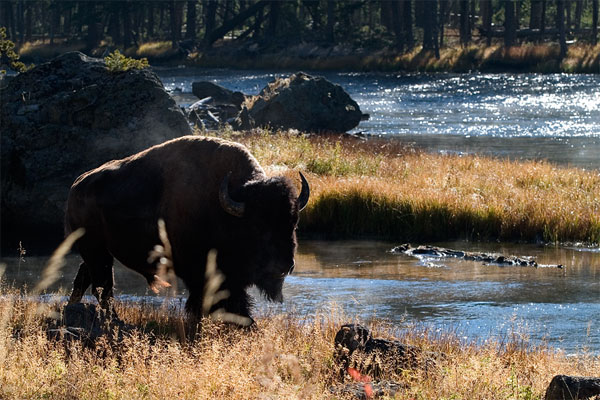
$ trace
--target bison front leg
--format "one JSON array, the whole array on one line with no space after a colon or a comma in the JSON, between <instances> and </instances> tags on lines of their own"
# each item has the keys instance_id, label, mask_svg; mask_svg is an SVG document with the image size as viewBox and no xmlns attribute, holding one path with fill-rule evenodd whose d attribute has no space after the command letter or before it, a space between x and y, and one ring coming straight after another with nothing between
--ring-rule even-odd
<instances>
[{"instance_id":1,"label":"bison front leg","mask_svg":"<svg viewBox=\"0 0 600 400\"><path fill-rule=\"evenodd\" d=\"M83 296L88 288L91 284L91 276L88 265L84 261L80 265L79 269L73 284L73 290L69 299L68 304L75 304L80 302Z\"/></svg>"},{"instance_id":2,"label":"bison front leg","mask_svg":"<svg viewBox=\"0 0 600 400\"><path fill-rule=\"evenodd\" d=\"M88 238L88 241L82 240L79 245L80 253L84 261L80 266L79 270L74 282L73 289L69 302L71 304L79 302L87 289L91 284L92 288L92 292L103 309L112 311L114 278L113 273L113 257L106 249L96 244Z\"/></svg>"}]
</instances>

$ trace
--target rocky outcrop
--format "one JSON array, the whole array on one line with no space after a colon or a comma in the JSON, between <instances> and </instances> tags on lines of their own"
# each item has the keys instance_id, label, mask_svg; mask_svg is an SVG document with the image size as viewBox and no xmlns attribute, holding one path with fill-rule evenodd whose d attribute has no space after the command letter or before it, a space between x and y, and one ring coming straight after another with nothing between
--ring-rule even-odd
<instances>
[{"instance_id":1,"label":"rocky outcrop","mask_svg":"<svg viewBox=\"0 0 600 400\"><path fill-rule=\"evenodd\" d=\"M190 105L185 111L190 122L202 129L215 130L221 128L226 124L235 125L235 121L241 110L238 106L232 103L221 103L217 102L211 97L207 97Z\"/></svg>"},{"instance_id":2,"label":"rocky outcrop","mask_svg":"<svg viewBox=\"0 0 600 400\"><path fill-rule=\"evenodd\" d=\"M183 113L165 90L158 77L147 69L122 72L110 72L103 60L90 58L81 53L75 52L62 55L12 79L1 92L0 118L2 129L1 142L2 228L4 241L8 238L18 241L37 236L45 241L60 242L62 238L62 225L65 201L71 184L78 175L109 160L124 157L171 138L192 133Z\"/></svg>"},{"instance_id":3,"label":"rocky outcrop","mask_svg":"<svg viewBox=\"0 0 600 400\"><path fill-rule=\"evenodd\" d=\"M545 400L567 400L595 398L600 395L600 377L585 377L562 375L556 375L551 381L545 393Z\"/></svg>"},{"instance_id":4,"label":"rocky outcrop","mask_svg":"<svg viewBox=\"0 0 600 400\"><path fill-rule=\"evenodd\" d=\"M504 266L540 267L565 268L560 264L539 264L531 257L506 256L504 255L491 253L469 252L427 245L422 245L417 247L413 247L409 244L402 244L391 249L391 253L402 254L422 258L422 257L443 258L458 258L470 261L476 261L488 264L492 264Z\"/></svg>"},{"instance_id":5,"label":"rocky outcrop","mask_svg":"<svg viewBox=\"0 0 600 400\"><path fill-rule=\"evenodd\" d=\"M206 81L192 82L192 93L200 99L211 98L214 104L230 104L235 105L239 109L246 98L245 95L238 91L234 92L214 83Z\"/></svg>"},{"instance_id":6,"label":"rocky outcrop","mask_svg":"<svg viewBox=\"0 0 600 400\"><path fill-rule=\"evenodd\" d=\"M417 347L404 344L397 341L373 338L368 329L358 324L346 324L339 329L334 339L335 348L334 357L339 376L343 382L349 376L352 382L345 382L329 387L331 393L359 399L372 398L383 396L392 396L406 385L381 379L384 376L392 374L402 374L403 370L415 369L419 368L427 371L434 367L438 359L443 358L441 354L423 351Z\"/></svg>"},{"instance_id":7,"label":"rocky outcrop","mask_svg":"<svg viewBox=\"0 0 600 400\"><path fill-rule=\"evenodd\" d=\"M358 105L344 90L341 86L332 83L322 77L315 77L299 72L287 78L279 78L267 85L249 105L249 114L256 126L286 129L296 129L303 132L320 132L343 133L355 128L364 117Z\"/></svg>"},{"instance_id":8,"label":"rocky outcrop","mask_svg":"<svg viewBox=\"0 0 600 400\"><path fill-rule=\"evenodd\" d=\"M79 303L66 305L62 310L62 318L55 321L51 321L48 331L48 337L55 340L76 341L80 341L88 347L94 347L98 339L105 337L115 343L121 341L126 333L133 331L135 327L127 324L116 317L116 314L105 311L92 304Z\"/></svg>"}]
</instances>

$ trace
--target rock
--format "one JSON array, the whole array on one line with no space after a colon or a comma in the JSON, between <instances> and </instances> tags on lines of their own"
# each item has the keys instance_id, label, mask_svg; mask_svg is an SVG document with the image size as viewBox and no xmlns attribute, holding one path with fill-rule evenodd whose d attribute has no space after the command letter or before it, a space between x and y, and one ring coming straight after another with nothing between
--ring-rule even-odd
<instances>
[{"instance_id":1,"label":"rock","mask_svg":"<svg viewBox=\"0 0 600 400\"><path fill-rule=\"evenodd\" d=\"M1 198L2 238L17 243L21 240L27 245L33 240L53 246L62 240L64 208L70 186L78 175L109 160L124 157L169 139L192 133L183 113L165 90L158 77L148 69L123 72L108 72L103 60L88 57L78 51L65 54L13 78L1 92L0 119L2 123L1 148Z\"/></svg>"},{"instance_id":2,"label":"rock","mask_svg":"<svg viewBox=\"0 0 600 400\"><path fill-rule=\"evenodd\" d=\"M343 133L352 129L358 125L363 115L358 105L344 90L341 86L332 83L322 77L315 77L299 72L287 78L279 78L267 85L249 107L249 113L258 126L286 129L296 129L303 132L320 132Z\"/></svg>"},{"instance_id":3,"label":"rock","mask_svg":"<svg viewBox=\"0 0 600 400\"><path fill-rule=\"evenodd\" d=\"M52 328L48 330L48 335L51 339L72 341L73 340L81 341L89 347L93 347L97 340L102 337L106 337L112 340L118 341L122 340L125 333L132 331L134 327L125 323L116 317L116 314L107 312L92 304L77 303L66 305L62 312L62 319Z\"/></svg>"},{"instance_id":4,"label":"rock","mask_svg":"<svg viewBox=\"0 0 600 400\"><path fill-rule=\"evenodd\" d=\"M397 392L406 386L398 383L386 381L379 382L373 382L361 383L359 382L349 383L332 386L328 389L332 394L346 398L350 396L357 399L363 400L382 397L383 396L391 397L393 398Z\"/></svg>"},{"instance_id":5,"label":"rock","mask_svg":"<svg viewBox=\"0 0 600 400\"><path fill-rule=\"evenodd\" d=\"M339 367L341 376L345 376L349 369L353 368L373 378L379 378L386 372L393 372L400 373L402 370L420 368L426 369L432 367L435 363L434 359L441 357L433 353L424 353L419 348L394 341L383 339L374 339L366 327L356 324L349 324L341 326L334 339L335 347L334 357Z\"/></svg>"},{"instance_id":6,"label":"rock","mask_svg":"<svg viewBox=\"0 0 600 400\"><path fill-rule=\"evenodd\" d=\"M583 377L563 375L556 375L550 383L546 391L545 400L563 400L586 399L600 395L600 377Z\"/></svg>"},{"instance_id":7,"label":"rock","mask_svg":"<svg viewBox=\"0 0 600 400\"><path fill-rule=\"evenodd\" d=\"M531 257L506 256L497 254L459 251L436 246L422 245L415 248L408 244L402 244L391 249L390 253L403 254L418 257L427 257L446 258L450 257L473 261L479 261L488 264L493 264L505 266L526 266L538 268L539 267L564 268L562 264L539 264Z\"/></svg>"},{"instance_id":8,"label":"rock","mask_svg":"<svg viewBox=\"0 0 600 400\"><path fill-rule=\"evenodd\" d=\"M214 130L220 128L226 123L234 124L234 120L238 117L240 110L235 104L220 104L215 102L212 97L207 97L196 102L190 106L185 111L190 122L197 125L203 129L209 129Z\"/></svg>"},{"instance_id":9,"label":"rock","mask_svg":"<svg viewBox=\"0 0 600 400\"><path fill-rule=\"evenodd\" d=\"M237 130L249 130L253 129L256 125L254 120L251 116L246 106L243 106L237 117L235 119L232 124L232 127Z\"/></svg>"},{"instance_id":10,"label":"rock","mask_svg":"<svg viewBox=\"0 0 600 400\"><path fill-rule=\"evenodd\" d=\"M238 91L234 92L211 82L206 81L192 82L192 93L200 99L211 97L216 104L231 104L236 106L239 110L242 104L246 99L245 95Z\"/></svg>"}]
</instances>

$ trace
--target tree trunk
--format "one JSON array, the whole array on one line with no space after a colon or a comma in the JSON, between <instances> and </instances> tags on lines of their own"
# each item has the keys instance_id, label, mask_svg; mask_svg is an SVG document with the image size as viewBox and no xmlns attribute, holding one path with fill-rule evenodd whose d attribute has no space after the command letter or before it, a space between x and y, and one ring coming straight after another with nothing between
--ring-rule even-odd
<instances>
[{"instance_id":1,"label":"tree trunk","mask_svg":"<svg viewBox=\"0 0 600 400\"><path fill-rule=\"evenodd\" d=\"M410 51L414 46L413 24L413 20L412 7L411 0L402 0L403 4L403 14L402 12L403 20L403 28L405 35L404 42L406 46L406 51Z\"/></svg>"},{"instance_id":2,"label":"tree trunk","mask_svg":"<svg viewBox=\"0 0 600 400\"><path fill-rule=\"evenodd\" d=\"M381 11L380 15L381 23L389 32L393 32L393 22L394 24L392 13L392 2L389 0L381 0L380 3Z\"/></svg>"},{"instance_id":3,"label":"tree trunk","mask_svg":"<svg viewBox=\"0 0 600 400\"><path fill-rule=\"evenodd\" d=\"M130 7L130 3L124 2L120 4L122 8L121 10L122 14L123 28L123 46L125 50L131 47L133 41L132 34L131 14Z\"/></svg>"},{"instance_id":4,"label":"tree trunk","mask_svg":"<svg viewBox=\"0 0 600 400\"><path fill-rule=\"evenodd\" d=\"M205 40L205 45L210 46L217 40L223 37L227 33L246 20L262 11L265 6L270 3L271 5L277 1L271 1L261 0L249 7L243 12L238 14L229 20L223 22L222 26L209 32L207 30L207 37Z\"/></svg>"},{"instance_id":5,"label":"tree trunk","mask_svg":"<svg viewBox=\"0 0 600 400\"><path fill-rule=\"evenodd\" d=\"M33 9L31 5L31 3L27 2L25 6L25 41L26 41L30 42L32 38L32 17Z\"/></svg>"},{"instance_id":6,"label":"tree trunk","mask_svg":"<svg viewBox=\"0 0 600 400\"><path fill-rule=\"evenodd\" d=\"M172 45L172 48L177 48L178 43L181 39L182 18L183 8L183 3L178 1L172 0L170 3L170 33Z\"/></svg>"},{"instance_id":7,"label":"tree trunk","mask_svg":"<svg viewBox=\"0 0 600 400\"><path fill-rule=\"evenodd\" d=\"M270 3L270 8L269 19L267 29L267 37L271 40L275 39L277 32L277 27L279 20L280 2L277 0L271 0Z\"/></svg>"},{"instance_id":8,"label":"tree trunk","mask_svg":"<svg viewBox=\"0 0 600 400\"><path fill-rule=\"evenodd\" d=\"M515 12L515 5L513 0L503 0L505 9L505 21L504 25L505 29L504 44L506 48L513 46L515 43L516 35Z\"/></svg>"},{"instance_id":9,"label":"tree trunk","mask_svg":"<svg viewBox=\"0 0 600 400\"><path fill-rule=\"evenodd\" d=\"M540 25L540 32L543 34L545 32L546 26L546 0L541 0L542 4L541 18Z\"/></svg>"},{"instance_id":10,"label":"tree trunk","mask_svg":"<svg viewBox=\"0 0 600 400\"><path fill-rule=\"evenodd\" d=\"M332 44L335 43L335 34L334 30L336 21L335 18L336 17L335 12L336 2L332 1L327 1L327 23L326 27L327 35L327 41Z\"/></svg>"},{"instance_id":11,"label":"tree trunk","mask_svg":"<svg viewBox=\"0 0 600 400\"><path fill-rule=\"evenodd\" d=\"M435 27L435 15L434 13L437 9L436 5L438 1L434 0L435 1L428 1L426 5L423 9L423 18L422 22L423 26L423 50L435 50L437 38L434 37Z\"/></svg>"},{"instance_id":12,"label":"tree trunk","mask_svg":"<svg viewBox=\"0 0 600 400\"><path fill-rule=\"evenodd\" d=\"M187 4L186 27L186 36L185 34L186 39L196 41L196 19L197 15L196 10L197 1L195 0L193 1L188 1Z\"/></svg>"},{"instance_id":13,"label":"tree trunk","mask_svg":"<svg viewBox=\"0 0 600 400\"><path fill-rule=\"evenodd\" d=\"M531 0L531 6L530 15L529 28L532 29L540 29L541 27L542 4L542 0Z\"/></svg>"},{"instance_id":14,"label":"tree trunk","mask_svg":"<svg viewBox=\"0 0 600 400\"><path fill-rule=\"evenodd\" d=\"M19 43L23 45L24 39L24 1L22 0L18 2L17 9L17 27L19 38Z\"/></svg>"},{"instance_id":15,"label":"tree trunk","mask_svg":"<svg viewBox=\"0 0 600 400\"><path fill-rule=\"evenodd\" d=\"M566 12L566 16L565 29L569 32L572 26L571 9L571 5L572 5L570 0L564 0L564 5Z\"/></svg>"},{"instance_id":16,"label":"tree trunk","mask_svg":"<svg viewBox=\"0 0 600 400\"><path fill-rule=\"evenodd\" d=\"M581 27L581 20L583 8L583 0L575 0L576 2L575 13L575 17L574 26L575 30L579 30Z\"/></svg>"},{"instance_id":17,"label":"tree trunk","mask_svg":"<svg viewBox=\"0 0 600 400\"><path fill-rule=\"evenodd\" d=\"M262 7L256 14L254 17L253 29L252 36L253 39L258 40L260 39L262 32L262 24L264 20L264 10Z\"/></svg>"},{"instance_id":18,"label":"tree trunk","mask_svg":"<svg viewBox=\"0 0 600 400\"><path fill-rule=\"evenodd\" d=\"M438 0L431 1L430 17L432 25L432 38L434 46L434 52L436 59L440 58L439 48L438 33Z\"/></svg>"},{"instance_id":19,"label":"tree trunk","mask_svg":"<svg viewBox=\"0 0 600 400\"><path fill-rule=\"evenodd\" d=\"M64 12L63 34L66 38L70 38L71 26L71 21L72 7L71 3L66 3L63 5L61 4L62 7L65 7Z\"/></svg>"},{"instance_id":20,"label":"tree trunk","mask_svg":"<svg viewBox=\"0 0 600 400\"><path fill-rule=\"evenodd\" d=\"M398 52L402 53L404 50L404 34L402 25L401 14L401 10L400 8L402 5L400 1L391 3L391 9L393 26L394 30L395 40L395 47Z\"/></svg>"},{"instance_id":21,"label":"tree trunk","mask_svg":"<svg viewBox=\"0 0 600 400\"><path fill-rule=\"evenodd\" d=\"M205 9L205 32L204 39L207 41L211 33L215 30L216 22L216 12L218 3L215 1L209 1L205 6L204 11Z\"/></svg>"},{"instance_id":22,"label":"tree trunk","mask_svg":"<svg viewBox=\"0 0 600 400\"><path fill-rule=\"evenodd\" d=\"M147 5L147 18L146 39L150 40L154 39L154 27L155 23L154 16L154 3L152 2L148 2Z\"/></svg>"},{"instance_id":23,"label":"tree trunk","mask_svg":"<svg viewBox=\"0 0 600 400\"><path fill-rule=\"evenodd\" d=\"M491 38L492 38L491 34L492 24L491 26L492 20L492 5L491 0L480 0L480 7L482 18L482 24L484 29L486 33L486 45L489 46L491 45Z\"/></svg>"},{"instance_id":24,"label":"tree trunk","mask_svg":"<svg viewBox=\"0 0 600 400\"><path fill-rule=\"evenodd\" d=\"M447 9L448 11L449 0L439 0L440 2L440 7L438 24L439 36L439 48L443 47L444 45L444 26L446 19Z\"/></svg>"},{"instance_id":25,"label":"tree trunk","mask_svg":"<svg viewBox=\"0 0 600 400\"><path fill-rule=\"evenodd\" d=\"M463 47L467 46L470 40L469 14L469 4L468 0L460 0L459 4L460 12L460 42Z\"/></svg>"},{"instance_id":26,"label":"tree trunk","mask_svg":"<svg viewBox=\"0 0 600 400\"><path fill-rule=\"evenodd\" d=\"M557 0L557 17L556 21L557 25L557 28L559 32L560 56L561 61L566 55L567 51L566 43L565 24L565 0Z\"/></svg>"},{"instance_id":27,"label":"tree trunk","mask_svg":"<svg viewBox=\"0 0 600 400\"><path fill-rule=\"evenodd\" d=\"M595 45L597 44L598 29L598 19L599 7L598 0L592 0L592 44Z\"/></svg>"},{"instance_id":28,"label":"tree trunk","mask_svg":"<svg viewBox=\"0 0 600 400\"><path fill-rule=\"evenodd\" d=\"M50 45L54 44L54 38L55 34L59 31L60 25L60 14L58 8L57 10L58 4L55 3L51 5L50 10L51 17L50 30Z\"/></svg>"}]
</instances>

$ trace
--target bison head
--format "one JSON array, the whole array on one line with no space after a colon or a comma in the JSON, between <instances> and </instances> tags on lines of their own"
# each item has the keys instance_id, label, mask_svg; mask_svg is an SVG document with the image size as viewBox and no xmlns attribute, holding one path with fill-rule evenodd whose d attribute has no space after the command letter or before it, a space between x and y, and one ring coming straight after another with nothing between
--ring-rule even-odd
<instances>
[{"instance_id":1,"label":"bison head","mask_svg":"<svg viewBox=\"0 0 600 400\"><path fill-rule=\"evenodd\" d=\"M236 252L236 263L244 263L250 272L250 283L256 285L270 300L282 301L282 287L285 276L293 271L296 246L296 231L299 213L307 205L310 189L305 177L300 173L302 184L301 192L298 196L292 184L286 177L277 177L250 181L236 189L229 190L229 174L222 181L219 196L222 208L229 214L236 217L234 232L228 232L234 236L239 245ZM235 279L230 271L226 271L227 279Z\"/></svg>"}]
</instances>

